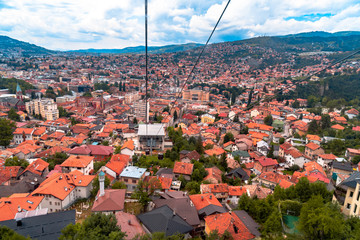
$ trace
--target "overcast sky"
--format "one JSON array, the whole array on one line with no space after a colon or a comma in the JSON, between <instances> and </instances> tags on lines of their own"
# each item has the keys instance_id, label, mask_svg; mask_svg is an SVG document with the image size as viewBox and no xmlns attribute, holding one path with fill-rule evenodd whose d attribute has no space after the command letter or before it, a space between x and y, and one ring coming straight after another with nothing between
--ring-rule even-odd
<instances>
[{"instance_id":1,"label":"overcast sky","mask_svg":"<svg viewBox=\"0 0 360 240\"><path fill-rule=\"evenodd\" d=\"M48 48L58 50L97 48L120 48L131 46L144 45L144 0L0 0L0 34ZM330 32L343 31L360 31L360 0L232 0L213 38L212 42L228 41L266 35L266 36L279 35L311 31L326 31ZM149 45L162 45L193 42L204 43L209 35L227 1L217 0L149 0Z\"/></svg>"}]
</instances>

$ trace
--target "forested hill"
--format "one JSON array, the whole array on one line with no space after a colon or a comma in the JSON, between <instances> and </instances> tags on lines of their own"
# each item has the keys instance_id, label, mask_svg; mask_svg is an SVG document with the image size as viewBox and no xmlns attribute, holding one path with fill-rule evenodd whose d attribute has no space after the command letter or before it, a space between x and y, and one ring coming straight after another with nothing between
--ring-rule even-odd
<instances>
[{"instance_id":1,"label":"forested hill","mask_svg":"<svg viewBox=\"0 0 360 240\"><path fill-rule=\"evenodd\" d=\"M36 45L21 41L5 36L0 36L0 54L1 54L7 57L13 57L24 56L26 57L44 55L55 54L56 52Z\"/></svg>"},{"instance_id":2,"label":"forested hill","mask_svg":"<svg viewBox=\"0 0 360 240\"><path fill-rule=\"evenodd\" d=\"M16 87L18 83L23 92L23 94L25 94L25 90L34 89L35 89L35 87L29 83L23 80L12 78L1 78L0 76L0 89L9 89L9 92L13 94L17 93L16 92Z\"/></svg>"}]
</instances>

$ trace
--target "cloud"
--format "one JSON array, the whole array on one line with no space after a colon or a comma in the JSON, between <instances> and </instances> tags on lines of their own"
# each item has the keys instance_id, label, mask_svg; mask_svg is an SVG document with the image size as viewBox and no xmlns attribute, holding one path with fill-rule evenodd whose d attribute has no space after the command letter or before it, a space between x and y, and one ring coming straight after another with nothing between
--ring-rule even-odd
<instances>
[{"instance_id":1,"label":"cloud","mask_svg":"<svg viewBox=\"0 0 360 240\"><path fill-rule=\"evenodd\" d=\"M16 0L6 1L0 0L0 34L5 35L52 49L116 48L144 45L144 0L105 0L101 1L93 0ZM229 6L213 37L213 42L235 40L262 35L278 35L309 31L329 31L360 30L360 25L356 24L360 21L360 5L357 0L286 0L245 0L237 1L233 0ZM196 42L204 43L221 13L227 1L223 0L149 0L149 45L160 45L177 43Z\"/></svg>"}]
</instances>

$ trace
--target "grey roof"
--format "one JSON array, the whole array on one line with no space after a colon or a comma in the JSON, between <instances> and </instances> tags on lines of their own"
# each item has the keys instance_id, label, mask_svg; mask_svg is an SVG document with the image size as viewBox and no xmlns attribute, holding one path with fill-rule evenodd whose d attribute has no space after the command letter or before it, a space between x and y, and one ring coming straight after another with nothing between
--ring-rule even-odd
<instances>
[{"instance_id":1,"label":"grey roof","mask_svg":"<svg viewBox=\"0 0 360 240\"><path fill-rule=\"evenodd\" d=\"M343 185L348 186L346 187L356 188L357 183L360 183L360 172L353 172L350 176L350 177L343 181L341 185Z\"/></svg>"},{"instance_id":2,"label":"grey roof","mask_svg":"<svg viewBox=\"0 0 360 240\"><path fill-rule=\"evenodd\" d=\"M243 151L240 150L236 151L235 151L231 153L234 157L238 156L246 158L250 157L249 153L247 151Z\"/></svg>"},{"instance_id":3,"label":"grey roof","mask_svg":"<svg viewBox=\"0 0 360 240\"><path fill-rule=\"evenodd\" d=\"M156 175L159 176L164 175L162 174L167 174L172 175L173 173L173 169L171 168L161 168L157 171Z\"/></svg>"},{"instance_id":4,"label":"grey roof","mask_svg":"<svg viewBox=\"0 0 360 240\"><path fill-rule=\"evenodd\" d=\"M138 215L137 217L145 226L151 233L158 232L164 232L166 236L170 236L177 233L184 234L189 232L193 230L193 227L183 220L178 214L174 214L173 210L166 205L155 209L149 212Z\"/></svg>"},{"instance_id":5,"label":"grey roof","mask_svg":"<svg viewBox=\"0 0 360 240\"><path fill-rule=\"evenodd\" d=\"M165 136L164 125L162 124L140 124L138 130L138 135L141 136Z\"/></svg>"},{"instance_id":6,"label":"grey roof","mask_svg":"<svg viewBox=\"0 0 360 240\"><path fill-rule=\"evenodd\" d=\"M185 197L187 198L181 198L175 199L177 198L163 199L159 199L154 201L156 208L166 205L172 209L174 211L184 220L190 225L195 226L200 224L200 222L197 211L195 207L190 205L190 201L189 197Z\"/></svg>"},{"instance_id":7,"label":"grey roof","mask_svg":"<svg viewBox=\"0 0 360 240\"><path fill-rule=\"evenodd\" d=\"M332 162L332 166L334 169L338 169L351 172L353 171L353 169L350 162L340 162L334 161Z\"/></svg>"},{"instance_id":8,"label":"grey roof","mask_svg":"<svg viewBox=\"0 0 360 240\"><path fill-rule=\"evenodd\" d=\"M249 230L251 233L257 237L261 235L261 234L258 230L258 228L261 226L255 222L252 218L253 217L249 216L247 212L243 210L234 210L233 212L235 213L244 224Z\"/></svg>"},{"instance_id":9,"label":"grey roof","mask_svg":"<svg viewBox=\"0 0 360 240\"><path fill-rule=\"evenodd\" d=\"M0 224L8 227L12 229L18 233L24 236L28 236L32 239L45 240L49 240L58 239L61 234L61 230L69 224L75 224L75 210L66 211L46 214L47 215L42 215L31 217L21 219L21 224L18 224L16 220L14 219L0 222Z\"/></svg>"},{"instance_id":10,"label":"grey roof","mask_svg":"<svg viewBox=\"0 0 360 240\"><path fill-rule=\"evenodd\" d=\"M235 169L234 169L229 172L226 176L234 176L238 178L241 178L241 180L248 180L249 178L248 174L240 167Z\"/></svg>"},{"instance_id":11,"label":"grey roof","mask_svg":"<svg viewBox=\"0 0 360 240\"><path fill-rule=\"evenodd\" d=\"M210 204L212 205L209 205L203 208L198 211L199 215L204 216L208 216L215 213L223 213L228 212L223 208L225 207L221 207L216 205Z\"/></svg>"}]
</instances>

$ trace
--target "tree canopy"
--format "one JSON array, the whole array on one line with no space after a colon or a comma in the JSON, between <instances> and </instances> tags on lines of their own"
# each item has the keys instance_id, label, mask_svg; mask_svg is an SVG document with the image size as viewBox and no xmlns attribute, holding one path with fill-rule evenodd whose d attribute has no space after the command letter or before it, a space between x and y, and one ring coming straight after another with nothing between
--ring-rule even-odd
<instances>
[{"instance_id":1,"label":"tree canopy","mask_svg":"<svg viewBox=\"0 0 360 240\"><path fill-rule=\"evenodd\" d=\"M10 119L0 118L0 145L5 147L8 146L13 138L13 131L14 131L16 127L15 123L9 120Z\"/></svg>"},{"instance_id":2,"label":"tree canopy","mask_svg":"<svg viewBox=\"0 0 360 240\"><path fill-rule=\"evenodd\" d=\"M90 217L86 218L82 223L76 223L75 225L71 224L66 227L61 231L62 233L59 239L62 240L69 240L67 239L78 240L86 239L97 240L107 239L114 240L123 239L126 235L117 225L117 221L115 215L111 214L107 215L100 213L93 213Z\"/></svg>"}]
</instances>

